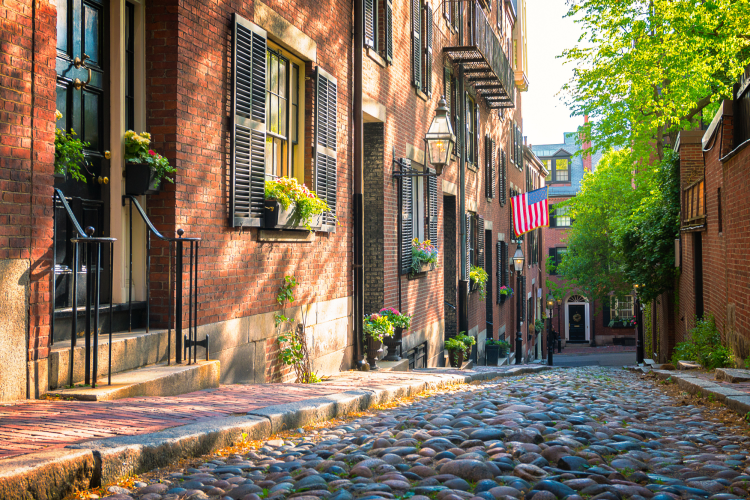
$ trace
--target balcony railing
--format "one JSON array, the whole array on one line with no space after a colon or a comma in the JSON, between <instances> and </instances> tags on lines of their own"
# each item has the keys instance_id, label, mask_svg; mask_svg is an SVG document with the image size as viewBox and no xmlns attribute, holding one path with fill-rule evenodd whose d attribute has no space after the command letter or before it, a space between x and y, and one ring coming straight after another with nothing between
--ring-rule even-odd
<instances>
[{"instance_id":1,"label":"balcony railing","mask_svg":"<svg viewBox=\"0 0 750 500\"><path fill-rule=\"evenodd\" d=\"M686 231L702 229L705 225L706 216L705 197L705 179L702 178L683 189L682 210L683 214L682 221L682 230Z\"/></svg>"},{"instance_id":2,"label":"balcony railing","mask_svg":"<svg viewBox=\"0 0 750 500\"><path fill-rule=\"evenodd\" d=\"M458 46L445 46L444 51L453 62L464 65L464 73L467 77L469 82L485 100L490 108L514 108L514 74L507 57L503 50L503 45L493 30L492 25L486 17L484 11L477 2L460 2L461 8L465 9L465 19L469 19L468 28L463 35L463 39L458 39Z\"/></svg>"}]
</instances>

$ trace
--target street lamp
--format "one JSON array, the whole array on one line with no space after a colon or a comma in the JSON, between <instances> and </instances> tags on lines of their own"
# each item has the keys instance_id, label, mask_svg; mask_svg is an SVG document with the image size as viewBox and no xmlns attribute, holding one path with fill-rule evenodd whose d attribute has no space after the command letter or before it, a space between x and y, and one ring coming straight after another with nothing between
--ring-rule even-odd
<instances>
[{"instance_id":1,"label":"street lamp","mask_svg":"<svg viewBox=\"0 0 750 500\"><path fill-rule=\"evenodd\" d=\"M524 265L524 257L520 242L513 257L513 264L517 274L517 324L516 347L516 364L518 365L522 364L523 356L522 348L523 350L522 329L523 324L522 311L522 303L521 301L526 299L521 294L522 272Z\"/></svg>"},{"instance_id":2,"label":"street lamp","mask_svg":"<svg viewBox=\"0 0 750 500\"><path fill-rule=\"evenodd\" d=\"M561 311L562 297L558 297L556 300L558 307L558 333L557 331L558 339L558 353L561 353Z\"/></svg>"},{"instance_id":3,"label":"street lamp","mask_svg":"<svg viewBox=\"0 0 750 500\"><path fill-rule=\"evenodd\" d=\"M552 330L552 314L555 301L553 294L549 291L546 299L546 303L548 312L548 339L547 346L548 356L547 365L552 367L553 363L554 343L554 338Z\"/></svg>"},{"instance_id":4,"label":"street lamp","mask_svg":"<svg viewBox=\"0 0 750 500\"><path fill-rule=\"evenodd\" d=\"M441 175L444 166L450 163L451 154L456 140L450 121L447 116L448 112L447 103L442 95L436 112L425 138L427 145L427 150L429 163L434 167L437 175Z\"/></svg>"},{"instance_id":5,"label":"street lamp","mask_svg":"<svg viewBox=\"0 0 750 500\"><path fill-rule=\"evenodd\" d=\"M636 363L640 364L644 362L644 343L641 311L638 293L641 288L640 284L634 284L634 305L635 309L636 331Z\"/></svg>"}]
</instances>

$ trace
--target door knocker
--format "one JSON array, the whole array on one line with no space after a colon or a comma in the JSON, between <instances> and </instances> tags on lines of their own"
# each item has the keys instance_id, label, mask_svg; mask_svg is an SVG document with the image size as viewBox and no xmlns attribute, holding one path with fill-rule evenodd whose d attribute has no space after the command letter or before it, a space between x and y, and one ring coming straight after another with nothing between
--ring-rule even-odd
<instances>
[{"instance_id":1,"label":"door knocker","mask_svg":"<svg viewBox=\"0 0 750 500\"><path fill-rule=\"evenodd\" d=\"M85 87L90 83L92 77L92 73L91 69L86 65L86 61L90 57L84 53L83 58L75 57L73 63L76 69L85 68L88 72L87 82L83 82L78 78L73 79L73 85L76 90L80 90Z\"/></svg>"}]
</instances>

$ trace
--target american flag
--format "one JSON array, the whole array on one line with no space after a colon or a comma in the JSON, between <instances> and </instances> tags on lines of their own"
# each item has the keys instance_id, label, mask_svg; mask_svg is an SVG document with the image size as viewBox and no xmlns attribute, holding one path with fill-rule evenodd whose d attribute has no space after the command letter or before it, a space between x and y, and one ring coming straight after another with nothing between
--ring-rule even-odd
<instances>
[{"instance_id":1,"label":"american flag","mask_svg":"<svg viewBox=\"0 0 750 500\"><path fill-rule=\"evenodd\" d=\"M547 187L543 187L511 198L513 214L513 223L516 236L520 236L525 233L540 227L549 227L549 217L547 191Z\"/></svg>"}]
</instances>

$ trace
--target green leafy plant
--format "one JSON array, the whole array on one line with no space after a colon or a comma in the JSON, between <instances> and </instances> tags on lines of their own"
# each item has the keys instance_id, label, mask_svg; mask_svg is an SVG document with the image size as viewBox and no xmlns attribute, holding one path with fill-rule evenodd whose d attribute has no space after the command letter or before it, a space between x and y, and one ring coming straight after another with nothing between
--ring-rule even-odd
<instances>
[{"instance_id":1,"label":"green leafy plant","mask_svg":"<svg viewBox=\"0 0 750 500\"><path fill-rule=\"evenodd\" d=\"M677 366L678 361L683 360L696 361L705 368L710 370L729 366L732 360L732 354L730 349L721 343L721 336L715 324L715 317L709 313L703 318L696 318L696 326L691 330L687 341L676 343L671 360L673 365Z\"/></svg>"},{"instance_id":2,"label":"green leafy plant","mask_svg":"<svg viewBox=\"0 0 750 500\"><path fill-rule=\"evenodd\" d=\"M486 284L488 279L488 275L485 270L481 267L477 266L471 266L469 276L471 281L478 286L479 294L482 301L486 296Z\"/></svg>"},{"instance_id":3,"label":"green leafy plant","mask_svg":"<svg viewBox=\"0 0 750 500\"><path fill-rule=\"evenodd\" d=\"M469 349L474 345L476 344L476 338L472 336L464 334L466 333L464 332L460 332L455 338L459 341L461 342Z\"/></svg>"},{"instance_id":4,"label":"green leafy plant","mask_svg":"<svg viewBox=\"0 0 750 500\"><path fill-rule=\"evenodd\" d=\"M423 264L433 264L437 265L438 259L438 251L436 246L434 246L430 240L424 240L421 243L417 237L412 240L412 261L410 271L412 275L419 273Z\"/></svg>"},{"instance_id":5,"label":"green leafy plant","mask_svg":"<svg viewBox=\"0 0 750 500\"><path fill-rule=\"evenodd\" d=\"M285 276L276 297L277 303L282 306L282 312L274 315L275 325L278 332L277 339L280 345L279 356L280 361L285 365L292 366L295 372L297 383L315 383L321 380L313 370L305 335L306 319L306 313L302 311L302 321L300 322L286 316L286 309L288 305L294 302L294 288L299 284L293 276Z\"/></svg>"},{"instance_id":6,"label":"green leafy plant","mask_svg":"<svg viewBox=\"0 0 750 500\"><path fill-rule=\"evenodd\" d=\"M154 173L154 180L157 187L164 180L172 183L175 182L168 176L175 173L176 169L169 164L169 160L148 147L151 141L151 135L147 132L143 132L138 134L132 130L127 130L124 135L125 145L125 151L124 158L126 162L147 164Z\"/></svg>"},{"instance_id":7,"label":"green leafy plant","mask_svg":"<svg viewBox=\"0 0 750 500\"><path fill-rule=\"evenodd\" d=\"M458 364L459 357L459 353L463 353L464 360L468 355L468 351L470 347L460 340L457 335L457 337L449 339L445 341L444 347L449 353L449 354L454 356L454 362Z\"/></svg>"},{"instance_id":8,"label":"green leafy plant","mask_svg":"<svg viewBox=\"0 0 750 500\"><path fill-rule=\"evenodd\" d=\"M500 286L498 290L498 294L501 295L508 297L511 297L514 293L512 288L508 286Z\"/></svg>"},{"instance_id":9,"label":"green leafy plant","mask_svg":"<svg viewBox=\"0 0 750 500\"><path fill-rule=\"evenodd\" d=\"M536 332L538 333L544 330L544 322L540 319L536 319L534 323L534 327Z\"/></svg>"},{"instance_id":10,"label":"green leafy plant","mask_svg":"<svg viewBox=\"0 0 750 500\"><path fill-rule=\"evenodd\" d=\"M320 199L315 192L311 191L303 184L299 184L296 178L284 177L280 177L275 180L266 180L265 185L265 199L274 200L278 201L281 206L284 210L288 210L290 206L294 206L292 221L295 224L304 226L307 230L312 230L311 223L314 216L331 211L326 202Z\"/></svg>"},{"instance_id":11,"label":"green leafy plant","mask_svg":"<svg viewBox=\"0 0 750 500\"><path fill-rule=\"evenodd\" d=\"M393 335L393 326L387 316L378 313L374 313L365 317L363 328L364 334L374 340L382 342L384 337Z\"/></svg>"},{"instance_id":12,"label":"green leafy plant","mask_svg":"<svg viewBox=\"0 0 750 500\"><path fill-rule=\"evenodd\" d=\"M387 307L380 310L379 314L386 316L393 326L396 327L401 328L405 330L409 328L411 323L411 316L402 313L395 309L396 308Z\"/></svg>"},{"instance_id":13,"label":"green leafy plant","mask_svg":"<svg viewBox=\"0 0 750 500\"><path fill-rule=\"evenodd\" d=\"M90 143L82 141L78 138L75 130L71 128L69 132L56 127L54 141L55 149L54 172L58 174L70 175L74 180L85 183L87 182L85 177L81 172L81 165L85 167L86 163L85 157L83 153L83 149L90 146ZM61 112L56 109L55 114L56 120L61 120L63 116Z\"/></svg>"}]
</instances>

